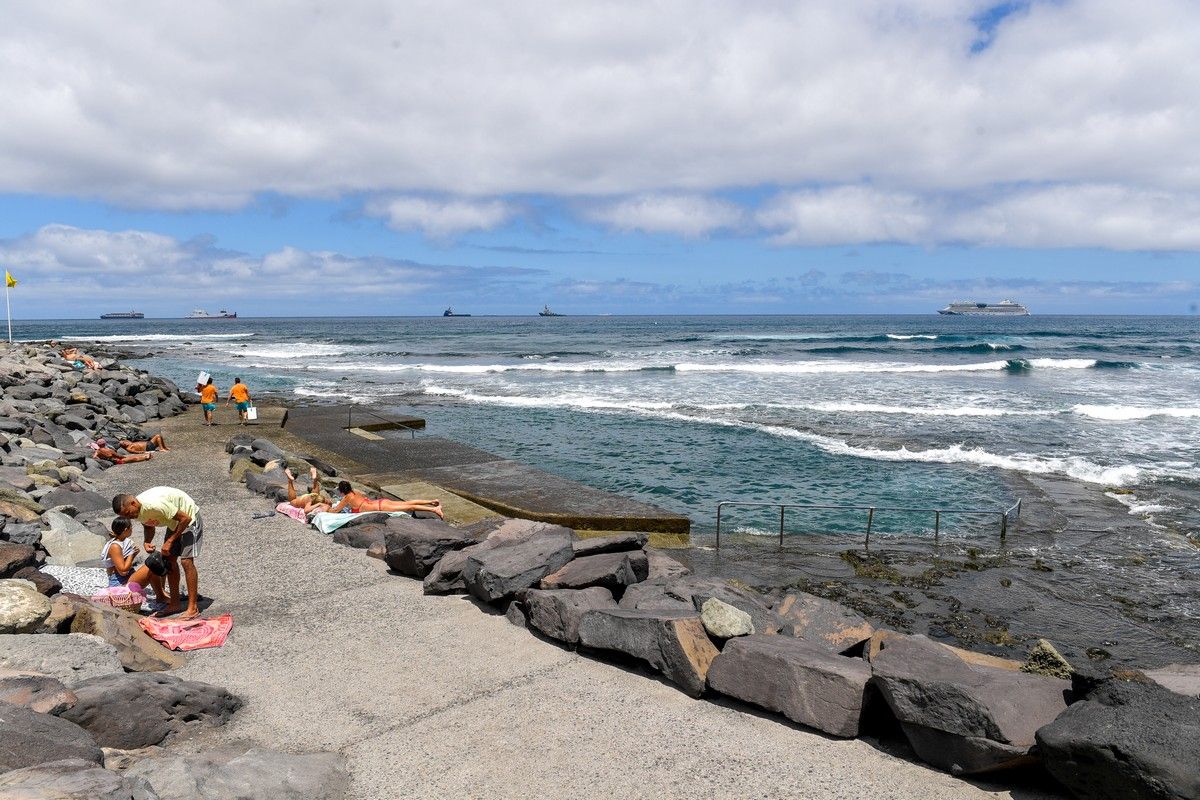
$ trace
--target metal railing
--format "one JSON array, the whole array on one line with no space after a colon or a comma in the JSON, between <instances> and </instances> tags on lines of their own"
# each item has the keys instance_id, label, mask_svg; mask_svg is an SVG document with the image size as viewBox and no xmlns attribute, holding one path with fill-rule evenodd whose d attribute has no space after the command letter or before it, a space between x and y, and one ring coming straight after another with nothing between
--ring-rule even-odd
<instances>
[{"instance_id":1,"label":"metal railing","mask_svg":"<svg viewBox=\"0 0 1200 800\"><path fill-rule=\"evenodd\" d=\"M356 414L360 416L366 416L378 421L374 424L378 425L377 429L386 430L404 429L410 431L412 439L416 439L417 428L403 421L385 416L369 409L348 405L347 410L347 430L354 428L353 418ZM360 423L358 427L371 432L371 427L366 427ZM379 426L380 422L384 424Z\"/></svg>"},{"instance_id":2,"label":"metal railing","mask_svg":"<svg viewBox=\"0 0 1200 800\"><path fill-rule=\"evenodd\" d=\"M722 501L718 503L716 514L716 548L720 549L721 537L722 511L727 506L779 508L779 546L783 546L785 531L785 514L788 509L850 511L866 511L865 544L868 549L876 512L889 512L927 514L934 514L934 541L939 541L942 515L995 515L999 517L1001 541L1005 540L1011 521L1014 525L1020 514L1023 500L1019 498L1014 505L1006 509L918 508L904 507L848 505L836 505L742 501Z\"/></svg>"}]
</instances>

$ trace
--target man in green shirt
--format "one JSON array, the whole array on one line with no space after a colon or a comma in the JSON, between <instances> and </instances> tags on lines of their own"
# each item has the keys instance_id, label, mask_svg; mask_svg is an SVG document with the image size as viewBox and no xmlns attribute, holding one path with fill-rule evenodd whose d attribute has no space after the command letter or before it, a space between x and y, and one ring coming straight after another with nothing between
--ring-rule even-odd
<instances>
[{"instance_id":1,"label":"man in green shirt","mask_svg":"<svg viewBox=\"0 0 1200 800\"><path fill-rule=\"evenodd\" d=\"M203 527L199 509L191 497L177 488L158 486L144 491L136 496L123 494L113 497L112 508L119 516L139 521L144 526L144 551L149 554L155 550L154 539L156 528L162 527L166 530L160 551L167 562L168 571L169 601L162 614L174 614L182 609L179 592L180 562L185 576L188 593L188 606L180 619L192 619L199 615L198 603L199 597L198 576L194 561L201 548Z\"/></svg>"}]
</instances>

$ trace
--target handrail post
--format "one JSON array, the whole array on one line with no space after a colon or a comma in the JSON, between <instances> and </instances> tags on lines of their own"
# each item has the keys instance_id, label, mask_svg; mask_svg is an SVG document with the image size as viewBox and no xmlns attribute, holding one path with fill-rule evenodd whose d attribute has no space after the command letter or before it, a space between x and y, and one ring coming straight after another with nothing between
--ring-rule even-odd
<instances>
[{"instance_id":1,"label":"handrail post","mask_svg":"<svg viewBox=\"0 0 1200 800\"><path fill-rule=\"evenodd\" d=\"M940 517L941 513L940 510L935 512L935 543L939 540L940 532Z\"/></svg>"},{"instance_id":2,"label":"handrail post","mask_svg":"<svg viewBox=\"0 0 1200 800\"><path fill-rule=\"evenodd\" d=\"M1008 522L1008 512L1006 511L1001 513L1001 526L1000 537L1002 542L1005 540L1007 532Z\"/></svg>"},{"instance_id":3,"label":"handrail post","mask_svg":"<svg viewBox=\"0 0 1200 800\"><path fill-rule=\"evenodd\" d=\"M721 523L721 516L724 503L718 503L717 509L716 526L716 549L720 550Z\"/></svg>"},{"instance_id":4,"label":"handrail post","mask_svg":"<svg viewBox=\"0 0 1200 800\"><path fill-rule=\"evenodd\" d=\"M779 547L782 549L784 542L784 518L786 505L780 503L780 516L779 539Z\"/></svg>"},{"instance_id":5,"label":"handrail post","mask_svg":"<svg viewBox=\"0 0 1200 800\"><path fill-rule=\"evenodd\" d=\"M868 510L868 515L866 532L865 543L865 547L869 550L869 545L875 507L871 506Z\"/></svg>"}]
</instances>

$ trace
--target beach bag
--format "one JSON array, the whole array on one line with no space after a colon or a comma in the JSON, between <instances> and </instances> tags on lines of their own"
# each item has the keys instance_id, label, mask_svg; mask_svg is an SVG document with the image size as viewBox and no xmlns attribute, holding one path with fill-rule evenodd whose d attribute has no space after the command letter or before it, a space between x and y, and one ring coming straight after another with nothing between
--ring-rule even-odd
<instances>
[{"instance_id":1,"label":"beach bag","mask_svg":"<svg viewBox=\"0 0 1200 800\"><path fill-rule=\"evenodd\" d=\"M198 375L197 382L197 386L202 386L206 385L211 378L211 375L206 371L200 371Z\"/></svg>"},{"instance_id":2,"label":"beach bag","mask_svg":"<svg viewBox=\"0 0 1200 800\"><path fill-rule=\"evenodd\" d=\"M252 405L247 408L246 413L246 419L249 421L258 420L258 415L257 410L255 406Z\"/></svg>"},{"instance_id":3,"label":"beach bag","mask_svg":"<svg viewBox=\"0 0 1200 800\"><path fill-rule=\"evenodd\" d=\"M90 598L92 602L102 605L106 605L125 610L136 611L147 601L145 594L132 590L127 586L116 586L114 587L106 587L93 594Z\"/></svg>"}]
</instances>

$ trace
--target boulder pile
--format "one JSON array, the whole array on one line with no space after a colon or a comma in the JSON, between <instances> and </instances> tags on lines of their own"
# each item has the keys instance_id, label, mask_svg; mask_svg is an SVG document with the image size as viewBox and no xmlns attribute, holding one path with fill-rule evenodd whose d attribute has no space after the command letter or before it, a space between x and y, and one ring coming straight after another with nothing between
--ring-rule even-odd
<instances>
[{"instance_id":1,"label":"boulder pile","mask_svg":"<svg viewBox=\"0 0 1200 800\"><path fill-rule=\"evenodd\" d=\"M650 547L644 534L633 533L584 538L561 526L520 519L492 519L459 528L438 520L365 516L360 524L340 530L333 541L382 557L393 573L422 581L425 594L468 594L504 613L509 621L568 648L637 665L654 672L693 697L722 695L835 737L849 738L899 728L919 759L958 776L1001 775L1041 763L1078 797L1200 798L1200 774L1194 760L1172 757L1173 743L1197 752L1197 672L1175 665L1132 689L1110 680L1088 694L1067 679L1074 670L1044 639L1024 664L877 627L855 611L827 599L794 590L768 596L743 585L696 575L666 552ZM286 497L285 466L298 472L322 463L310 456L284 452L267 440L241 435L230 440L231 474L273 501Z\"/></svg>"}]
</instances>

